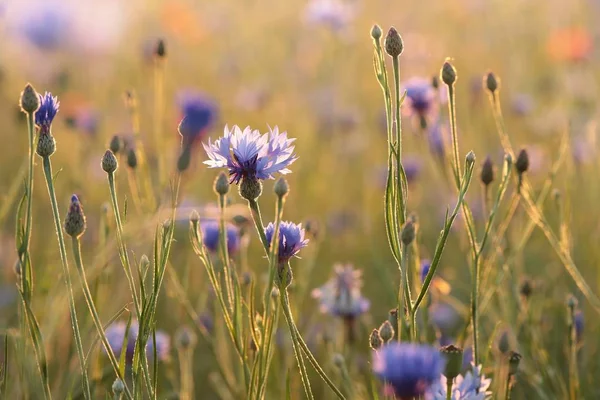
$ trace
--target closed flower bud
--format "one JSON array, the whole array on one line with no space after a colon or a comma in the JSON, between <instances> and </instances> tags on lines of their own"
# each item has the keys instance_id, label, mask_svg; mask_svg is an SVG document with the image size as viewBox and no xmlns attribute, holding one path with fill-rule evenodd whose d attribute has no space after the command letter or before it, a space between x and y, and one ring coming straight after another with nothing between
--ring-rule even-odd
<instances>
[{"instance_id":1,"label":"closed flower bud","mask_svg":"<svg viewBox=\"0 0 600 400\"><path fill-rule=\"evenodd\" d=\"M176 334L176 345L180 348L184 350L189 349L194 347L197 341L197 337L193 331L187 327L183 326L185 327L180 328Z\"/></svg>"},{"instance_id":2,"label":"closed flower bud","mask_svg":"<svg viewBox=\"0 0 600 400\"><path fill-rule=\"evenodd\" d=\"M20 106L23 112L28 113L33 113L39 109L40 105L40 100L38 95L32 85L28 83L21 94L20 102Z\"/></svg>"},{"instance_id":3,"label":"closed flower bud","mask_svg":"<svg viewBox=\"0 0 600 400\"><path fill-rule=\"evenodd\" d=\"M528 299L531 295L533 291L533 286L532 282L528 279L526 279L521 283L520 290L520 294L526 299Z\"/></svg>"},{"instance_id":4,"label":"closed flower bud","mask_svg":"<svg viewBox=\"0 0 600 400\"><path fill-rule=\"evenodd\" d=\"M444 374L446 378L452 380L457 377L460 373L462 368L463 360L463 349L457 347L453 345L449 345L441 348L440 353L445 357L446 361L445 371Z\"/></svg>"},{"instance_id":5,"label":"closed flower bud","mask_svg":"<svg viewBox=\"0 0 600 400\"><path fill-rule=\"evenodd\" d=\"M282 177L280 177L277 181L274 186L274 191L278 198L283 198L287 195L289 191L289 187L287 181Z\"/></svg>"},{"instance_id":6,"label":"closed flower bud","mask_svg":"<svg viewBox=\"0 0 600 400\"><path fill-rule=\"evenodd\" d=\"M155 53L157 57L162 58L166 57L166 45L164 40L163 39L159 39L157 43Z\"/></svg>"},{"instance_id":7,"label":"closed flower bud","mask_svg":"<svg viewBox=\"0 0 600 400\"><path fill-rule=\"evenodd\" d=\"M226 195L229 191L230 186L229 181L226 174L224 172L220 172L216 179L215 179L213 187L216 194L221 195Z\"/></svg>"},{"instance_id":8,"label":"closed flower bud","mask_svg":"<svg viewBox=\"0 0 600 400\"><path fill-rule=\"evenodd\" d=\"M388 315L388 321L391 325L393 327L397 327L398 325L398 309L396 308L389 310Z\"/></svg>"},{"instance_id":9,"label":"closed flower bud","mask_svg":"<svg viewBox=\"0 0 600 400\"><path fill-rule=\"evenodd\" d=\"M345 360L342 354L336 353L335 355L334 353L332 360L334 365L338 368L343 368L345 364Z\"/></svg>"},{"instance_id":10,"label":"closed flower bud","mask_svg":"<svg viewBox=\"0 0 600 400\"><path fill-rule=\"evenodd\" d=\"M66 233L70 236L76 238L81 236L84 232L86 228L86 219L81 205L77 196L73 195L71 198L71 203L65 219L64 228Z\"/></svg>"},{"instance_id":11,"label":"closed flower bud","mask_svg":"<svg viewBox=\"0 0 600 400\"><path fill-rule=\"evenodd\" d=\"M278 286L282 286L287 289L291 285L293 278L293 274L289 265L286 261L285 263L279 263L277 268L277 272L275 275L275 282Z\"/></svg>"},{"instance_id":12,"label":"closed flower bud","mask_svg":"<svg viewBox=\"0 0 600 400\"><path fill-rule=\"evenodd\" d=\"M527 151L523 149L519 152L515 165L516 169L519 174L523 174L524 173L528 170L529 166L529 159Z\"/></svg>"},{"instance_id":13,"label":"closed flower bud","mask_svg":"<svg viewBox=\"0 0 600 400\"><path fill-rule=\"evenodd\" d=\"M372 26L371 32L371 36L374 40L378 40L380 39L382 35L382 31L380 27L376 24Z\"/></svg>"},{"instance_id":14,"label":"closed flower bud","mask_svg":"<svg viewBox=\"0 0 600 400\"><path fill-rule=\"evenodd\" d=\"M493 72L488 72L484 77L484 84L487 89L488 90L492 93L494 93L499 87L499 80L495 75Z\"/></svg>"},{"instance_id":15,"label":"closed flower bud","mask_svg":"<svg viewBox=\"0 0 600 400\"><path fill-rule=\"evenodd\" d=\"M408 246L414 241L416 232L415 229L415 225L412 221L408 220L405 224L402 229L401 233L401 237L402 243L406 246Z\"/></svg>"},{"instance_id":16,"label":"closed flower bud","mask_svg":"<svg viewBox=\"0 0 600 400\"><path fill-rule=\"evenodd\" d=\"M129 168L134 169L136 168L138 164L137 155L134 149L132 148L130 148L127 153L127 164Z\"/></svg>"},{"instance_id":17,"label":"closed flower bud","mask_svg":"<svg viewBox=\"0 0 600 400\"><path fill-rule=\"evenodd\" d=\"M109 174L110 174L116 171L118 167L118 163L117 159L114 154L111 150L107 150L104 155L102 159L101 166L102 164L102 169Z\"/></svg>"},{"instance_id":18,"label":"closed flower bud","mask_svg":"<svg viewBox=\"0 0 600 400\"><path fill-rule=\"evenodd\" d=\"M576 306L577 308L578 302L578 301L576 297L572 295L569 295L567 299L567 307L571 309L575 309Z\"/></svg>"},{"instance_id":19,"label":"closed flower bud","mask_svg":"<svg viewBox=\"0 0 600 400\"><path fill-rule=\"evenodd\" d=\"M469 151L469 152L466 156L466 160L467 164L473 165L476 160L476 157L473 151Z\"/></svg>"},{"instance_id":20,"label":"closed flower bud","mask_svg":"<svg viewBox=\"0 0 600 400\"><path fill-rule=\"evenodd\" d=\"M109 144L109 148L114 154L118 154L119 151L124 148L124 143L122 138L118 135L114 135L111 139L110 143Z\"/></svg>"},{"instance_id":21,"label":"closed flower bud","mask_svg":"<svg viewBox=\"0 0 600 400\"><path fill-rule=\"evenodd\" d=\"M456 82L457 76L456 70L452 64L447 59L444 63L441 69L440 76L442 80L446 85L451 86Z\"/></svg>"},{"instance_id":22,"label":"closed flower bud","mask_svg":"<svg viewBox=\"0 0 600 400\"><path fill-rule=\"evenodd\" d=\"M199 221L199 215L197 211L196 210L192 210L192 211L189 218L191 223L193 224L197 224Z\"/></svg>"},{"instance_id":23,"label":"closed flower bud","mask_svg":"<svg viewBox=\"0 0 600 400\"><path fill-rule=\"evenodd\" d=\"M434 89L438 90L440 85L439 78L439 77L434 75L432 78L431 84Z\"/></svg>"},{"instance_id":24,"label":"closed flower bud","mask_svg":"<svg viewBox=\"0 0 600 400\"><path fill-rule=\"evenodd\" d=\"M38 140L36 149L36 153L41 157L50 157L54 153L56 149L56 145L55 140L52 134L48 132L40 133Z\"/></svg>"},{"instance_id":25,"label":"closed flower bud","mask_svg":"<svg viewBox=\"0 0 600 400\"><path fill-rule=\"evenodd\" d=\"M482 165L480 178L482 183L486 186L490 185L494 180L494 169L492 161L490 157L488 155Z\"/></svg>"},{"instance_id":26,"label":"closed flower bud","mask_svg":"<svg viewBox=\"0 0 600 400\"><path fill-rule=\"evenodd\" d=\"M389 30L385 39L385 49L388 55L394 58L400 56L403 51L403 41L401 37L395 28L391 27Z\"/></svg>"},{"instance_id":27,"label":"closed flower bud","mask_svg":"<svg viewBox=\"0 0 600 400\"><path fill-rule=\"evenodd\" d=\"M374 350L376 350L380 348L383 344L383 340L380 335L379 331L377 329L373 329L373 330L370 335L369 340L370 347Z\"/></svg>"},{"instance_id":28,"label":"closed flower bud","mask_svg":"<svg viewBox=\"0 0 600 400\"><path fill-rule=\"evenodd\" d=\"M258 199L262 193L262 182L257 179L247 178L243 178L240 184L239 189L240 196L245 199L251 201Z\"/></svg>"},{"instance_id":29,"label":"closed flower bud","mask_svg":"<svg viewBox=\"0 0 600 400\"><path fill-rule=\"evenodd\" d=\"M384 321L382 325L380 326L379 330L379 334L382 340L387 343L388 342L394 338L395 332L394 327L393 329L392 324L388 321Z\"/></svg>"},{"instance_id":30,"label":"closed flower bud","mask_svg":"<svg viewBox=\"0 0 600 400\"><path fill-rule=\"evenodd\" d=\"M117 378L114 382L112 386L112 390L114 395L118 398L121 396L125 389L125 387L124 383L121 379Z\"/></svg>"},{"instance_id":31,"label":"closed flower bud","mask_svg":"<svg viewBox=\"0 0 600 400\"><path fill-rule=\"evenodd\" d=\"M522 357L519 353L512 351L509 354L508 360L509 368L509 375L514 375L517 373L520 362L520 361Z\"/></svg>"},{"instance_id":32,"label":"closed flower bud","mask_svg":"<svg viewBox=\"0 0 600 400\"><path fill-rule=\"evenodd\" d=\"M500 334L497 339L497 345L498 349L502 354L506 354L509 350L511 346L510 345L510 338L509 333L507 330L503 330Z\"/></svg>"}]
</instances>

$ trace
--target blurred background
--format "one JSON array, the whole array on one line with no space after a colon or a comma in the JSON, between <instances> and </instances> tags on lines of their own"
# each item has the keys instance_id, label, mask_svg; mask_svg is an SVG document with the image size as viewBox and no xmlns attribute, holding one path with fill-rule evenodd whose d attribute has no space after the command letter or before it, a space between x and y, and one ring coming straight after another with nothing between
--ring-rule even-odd
<instances>
[{"instance_id":1,"label":"blurred background","mask_svg":"<svg viewBox=\"0 0 600 400\"><path fill-rule=\"evenodd\" d=\"M529 176L537 189L549 175L563 135L568 134L569 155L552 184L563 196L575 262L593 290L600 293L598 204L600 192L597 128L600 54L598 48L600 2L593 0L457 0L453 2L369 0L230 0L208 1L176 0L10 0L0 2L0 224L0 329L16 327L14 216L26 165L27 143L26 121L18 106L19 94L28 81L40 92L51 91L62 103L53 127L58 149L53 157L58 199L65 213L71 193L79 194L88 218L88 230L83 239L86 263L104 285L99 294L100 313L107 319L126 303L129 296L114 245L99 253L101 211L110 193L99 161L113 136L131 137L134 130L126 104L126 92L134 93L139 107L140 131L151 163L162 157L166 181L176 166L180 143L177 128L188 96L209 99L218 109L217 117L193 147L192 164L183 178L181 224L172 267L189 277L185 287L198 312L210 314L210 295L202 267L190 249L185 222L192 208L209 215L215 200L211 185L217 173L201 164L207 157L200 143L220 136L225 125L248 126L264 131L276 125L295 139L298 158L287 178L291 188L284 219L309 223L311 243L294 265L297 284L306 288L295 300L299 322L311 337L327 334L328 316L317 315L318 303L310 297L310 289L325 283L335 262L350 263L363 271L363 295L372 301L369 313L360 318L365 357L367 333L382 322L396 302L394 288L398 273L388 247L383 220L383 194L386 172L386 136L383 97L373 72L371 25L396 26L406 45L400 61L402 87L418 79L430 82L448 56L457 68L457 116L461 155L473 149L479 166L488 155L500 167L503 157L482 76L491 69L501 78L501 102L513 145L527 148L531 161ZM498 331L508 331L514 348L528 354L526 382L516 398L560 398L565 389L566 296L577 289L541 233L535 230L525 250L515 257L509 278L501 288L483 287L482 291L497 291L484 318L484 336L492 347ZM448 132L445 91L434 91L435 112L423 123L403 109L404 161L410 183L408 209L418 215L420 257L431 258L446 210L453 207L457 197L443 170ZM34 306L42 324L51 361L70 360L70 371L77 371L76 356L59 353L70 344L67 309L56 243L41 168L36 169L33 245L35 282ZM460 328L467 311L470 290L469 257L462 222L458 219L438 272L445 283L438 305L449 306ZM592 399L600 395L592 380L600 371L594 356L598 346L597 319L582 297L580 305L586 319L585 366L580 382ZM150 216L131 206L128 219L131 245L137 256L151 251L151 233L163 215ZM520 286L525 278L533 281L539 349L519 333ZM171 335L188 322L166 287L157 327ZM477 176L467 196L479 228L483 230L482 188ZM263 262L256 237L251 238L249 271L260 275ZM528 217L521 209L509 231L507 248L518 240ZM273 217L272 182L267 182L261 203L267 222ZM130 196L126 161L122 159L118 183L121 200ZM165 74L160 103L165 117L156 119L156 74ZM231 215L247 215L244 202L232 191ZM197 389L211 372L211 361L199 362ZM556 205L550 198L545 205L550 223L557 227ZM166 56L157 68L156 47L160 38L166 43ZM543 367L556 371L556 382L549 382L535 370ZM151 138L154 131L160 132L160 143ZM165 382L177 381L166 372Z\"/></svg>"}]
</instances>

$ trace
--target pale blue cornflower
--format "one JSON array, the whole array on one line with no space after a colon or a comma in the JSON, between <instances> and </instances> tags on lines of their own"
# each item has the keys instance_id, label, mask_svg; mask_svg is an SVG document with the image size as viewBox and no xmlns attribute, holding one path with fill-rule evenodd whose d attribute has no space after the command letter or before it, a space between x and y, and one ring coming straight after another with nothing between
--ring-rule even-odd
<instances>
[{"instance_id":1,"label":"pale blue cornflower","mask_svg":"<svg viewBox=\"0 0 600 400\"><path fill-rule=\"evenodd\" d=\"M336 264L334 267L334 276L324 285L319 288L313 290L312 296L320 301L320 311L339 317L353 319L369 310L370 303L368 299L364 298L361 294L362 278L361 280L362 271L354 269L351 264Z\"/></svg>"},{"instance_id":2,"label":"pale blue cornflower","mask_svg":"<svg viewBox=\"0 0 600 400\"><path fill-rule=\"evenodd\" d=\"M220 239L220 231L219 222L212 220L208 220L200 222L200 228L202 232L202 238L204 246L212 253L217 253ZM240 244L240 236L239 229L235 226L229 223L226 223L225 227L227 238L227 248L230 255L234 254L238 251Z\"/></svg>"},{"instance_id":3,"label":"pale blue cornflower","mask_svg":"<svg viewBox=\"0 0 600 400\"><path fill-rule=\"evenodd\" d=\"M439 382L446 362L438 349L428 345L393 342L382 347L373 353L373 371L385 384L385 394L394 396L398 399L411 399L426 395L432 385Z\"/></svg>"},{"instance_id":4,"label":"pale blue cornflower","mask_svg":"<svg viewBox=\"0 0 600 400\"><path fill-rule=\"evenodd\" d=\"M452 387L451 400L485 400L491 398L492 392L488 390L491 384L491 379L485 377L485 375L481 372L482 366L475 367L473 364L471 370L462 375L459 375L455 380ZM431 393L433 400L447 400L447 381L446 377L442 375L438 383L432 386Z\"/></svg>"},{"instance_id":5,"label":"pale blue cornflower","mask_svg":"<svg viewBox=\"0 0 600 400\"><path fill-rule=\"evenodd\" d=\"M205 163L211 168L228 168L230 176L230 183L239 183L242 179L259 180L273 179L276 173L286 174L291 172L287 167L298 158L293 152L295 148L292 144L295 139L288 139L286 132L279 132L277 127L271 129L269 133L262 134L257 130L252 130L249 126L242 130L236 125L231 130L226 126L224 130L224 136L211 143L210 138L208 144L203 144L209 158Z\"/></svg>"},{"instance_id":6,"label":"pale blue cornflower","mask_svg":"<svg viewBox=\"0 0 600 400\"><path fill-rule=\"evenodd\" d=\"M40 102L40 106L35 115L35 123L40 129L41 133L48 133L53 120L58 112L60 104L57 97L53 96L50 92L46 92L43 96L39 94Z\"/></svg>"},{"instance_id":7,"label":"pale blue cornflower","mask_svg":"<svg viewBox=\"0 0 600 400\"><path fill-rule=\"evenodd\" d=\"M296 224L292 222L282 221L279 228L279 247L278 252L279 264L284 263L297 254L302 248L307 246L309 240L305 238L305 231L301 224ZM269 223L265 230L267 242L270 246L273 237L275 226L273 223Z\"/></svg>"}]
</instances>

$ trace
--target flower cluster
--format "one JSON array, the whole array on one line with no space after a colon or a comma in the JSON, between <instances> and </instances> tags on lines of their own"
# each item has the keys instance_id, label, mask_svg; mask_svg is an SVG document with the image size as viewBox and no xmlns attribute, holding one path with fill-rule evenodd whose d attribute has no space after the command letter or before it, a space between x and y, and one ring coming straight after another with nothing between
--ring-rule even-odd
<instances>
[{"instance_id":1,"label":"flower cluster","mask_svg":"<svg viewBox=\"0 0 600 400\"><path fill-rule=\"evenodd\" d=\"M351 264L345 265L339 264L334 266L334 275L326 284L312 291L312 296L319 300L321 311L327 313L344 318L354 318L368 311L370 304L369 300L363 297L360 291L362 284L361 276L363 271L355 270Z\"/></svg>"}]
</instances>

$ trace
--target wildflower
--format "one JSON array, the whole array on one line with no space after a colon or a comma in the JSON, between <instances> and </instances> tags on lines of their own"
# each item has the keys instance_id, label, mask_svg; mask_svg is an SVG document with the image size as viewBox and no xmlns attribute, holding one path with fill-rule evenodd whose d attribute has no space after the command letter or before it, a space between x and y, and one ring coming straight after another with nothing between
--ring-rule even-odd
<instances>
[{"instance_id":1,"label":"wildflower","mask_svg":"<svg viewBox=\"0 0 600 400\"><path fill-rule=\"evenodd\" d=\"M220 235L219 230L219 222L212 220L200 222L200 228L202 232L203 245L212 253L217 253L219 248ZM227 222L225 226L227 238L227 246L229 255L234 254L238 251L240 244L240 237L238 228Z\"/></svg>"},{"instance_id":2,"label":"wildflower","mask_svg":"<svg viewBox=\"0 0 600 400\"><path fill-rule=\"evenodd\" d=\"M49 133L52 122L58 112L59 108L59 102L57 97L52 96L51 92L46 92L43 96L39 94L40 102L40 106L35 115L35 123L40 129L41 134Z\"/></svg>"},{"instance_id":3,"label":"wildflower","mask_svg":"<svg viewBox=\"0 0 600 400\"><path fill-rule=\"evenodd\" d=\"M205 163L211 168L227 167L231 178L229 182L238 184L244 178L252 181L270 179L274 179L273 175L278 172L284 174L291 172L287 167L298 158L293 152L294 148L292 144L295 139L287 139L287 132L280 133L277 127L262 135L256 130L252 130L248 126L242 131L238 126L234 126L231 130L226 126L224 130L224 136L211 143L209 139L208 145L203 144L209 158Z\"/></svg>"},{"instance_id":4,"label":"wildflower","mask_svg":"<svg viewBox=\"0 0 600 400\"><path fill-rule=\"evenodd\" d=\"M491 391L488 390L491 384L491 379L487 378L481 373L482 366L475 367L473 364L471 370L464 375L459 375L455 380L452 386L451 400L483 400L491 398ZM432 387L431 392L433 400L447 400L447 378L443 374L437 383Z\"/></svg>"},{"instance_id":5,"label":"wildflower","mask_svg":"<svg viewBox=\"0 0 600 400\"><path fill-rule=\"evenodd\" d=\"M310 24L317 24L326 26L335 31L343 29L346 26L352 21L355 15L355 10L351 5L340 0L310 0L306 7L304 16L306 21Z\"/></svg>"},{"instance_id":6,"label":"wildflower","mask_svg":"<svg viewBox=\"0 0 600 400\"><path fill-rule=\"evenodd\" d=\"M378 350L383 344L383 340L380 335L379 331L377 329L373 329L369 337L369 341L370 347L374 350Z\"/></svg>"},{"instance_id":7,"label":"wildflower","mask_svg":"<svg viewBox=\"0 0 600 400\"><path fill-rule=\"evenodd\" d=\"M419 175L421 171L422 167L422 163L421 159L416 156L410 156L410 155L403 158L402 166L403 166L407 180L408 184L415 182ZM387 166L386 168L386 175L387 173Z\"/></svg>"},{"instance_id":8,"label":"wildflower","mask_svg":"<svg viewBox=\"0 0 600 400\"><path fill-rule=\"evenodd\" d=\"M184 147L191 145L204 138L207 132L214 124L217 118L218 109L215 103L205 95L200 92L191 90L185 90L178 93L178 102L182 115L182 119L179 130L183 137L183 143Z\"/></svg>"},{"instance_id":9,"label":"wildflower","mask_svg":"<svg viewBox=\"0 0 600 400\"><path fill-rule=\"evenodd\" d=\"M38 6L33 10L24 9L16 16L18 33L25 39L40 50L54 50L67 42L73 27L73 13L69 8L57 1L51 1L49 2L38 2Z\"/></svg>"},{"instance_id":10,"label":"wildflower","mask_svg":"<svg viewBox=\"0 0 600 400\"><path fill-rule=\"evenodd\" d=\"M146 351L147 357L152 358L156 348L157 360L164 360L168 357L170 349L170 337L165 333L160 331L156 331L156 343L155 345L153 335L150 335ZM106 336L110 346L118 359L121 353L125 336L127 325L123 320L112 324L106 329ZM131 364L133 360L135 345L138 337L139 329L139 325L137 321L133 321L130 326L125 351L126 351L125 358L127 363Z\"/></svg>"},{"instance_id":11,"label":"wildflower","mask_svg":"<svg viewBox=\"0 0 600 400\"><path fill-rule=\"evenodd\" d=\"M292 222L282 221L279 228L279 246L278 253L279 263L286 263L291 257L296 256L299 251L308 244L308 239L304 239L305 231L302 227L302 224L296 224ZM265 230L265 233L269 246L271 243L275 227L274 223L269 223Z\"/></svg>"},{"instance_id":12,"label":"wildflower","mask_svg":"<svg viewBox=\"0 0 600 400\"><path fill-rule=\"evenodd\" d=\"M410 399L425 395L432 384L439 381L444 367L444 360L438 350L430 346L392 342L380 348L373 356L373 371L379 378L385 382L386 395L393 395L398 399Z\"/></svg>"},{"instance_id":13,"label":"wildflower","mask_svg":"<svg viewBox=\"0 0 600 400\"><path fill-rule=\"evenodd\" d=\"M436 157L443 161L445 158L445 154L446 144L449 140L450 133L450 129L448 125L437 122L429 129L427 137L430 151Z\"/></svg>"},{"instance_id":14,"label":"wildflower","mask_svg":"<svg viewBox=\"0 0 600 400\"><path fill-rule=\"evenodd\" d=\"M428 120L433 118L436 112L434 103L436 98L436 92L429 79L415 77L410 79L405 83L404 88L406 91L405 105L406 103L405 113L414 116L418 118L422 127L428 126L427 125Z\"/></svg>"},{"instance_id":15,"label":"wildflower","mask_svg":"<svg viewBox=\"0 0 600 400\"><path fill-rule=\"evenodd\" d=\"M324 285L312 291L312 296L320 301L320 308L322 312L337 316L344 318L354 318L366 312L369 308L370 302L361 295L362 278L361 280L362 271L354 269L351 264L336 264L334 267L334 276Z\"/></svg>"}]
</instances>

